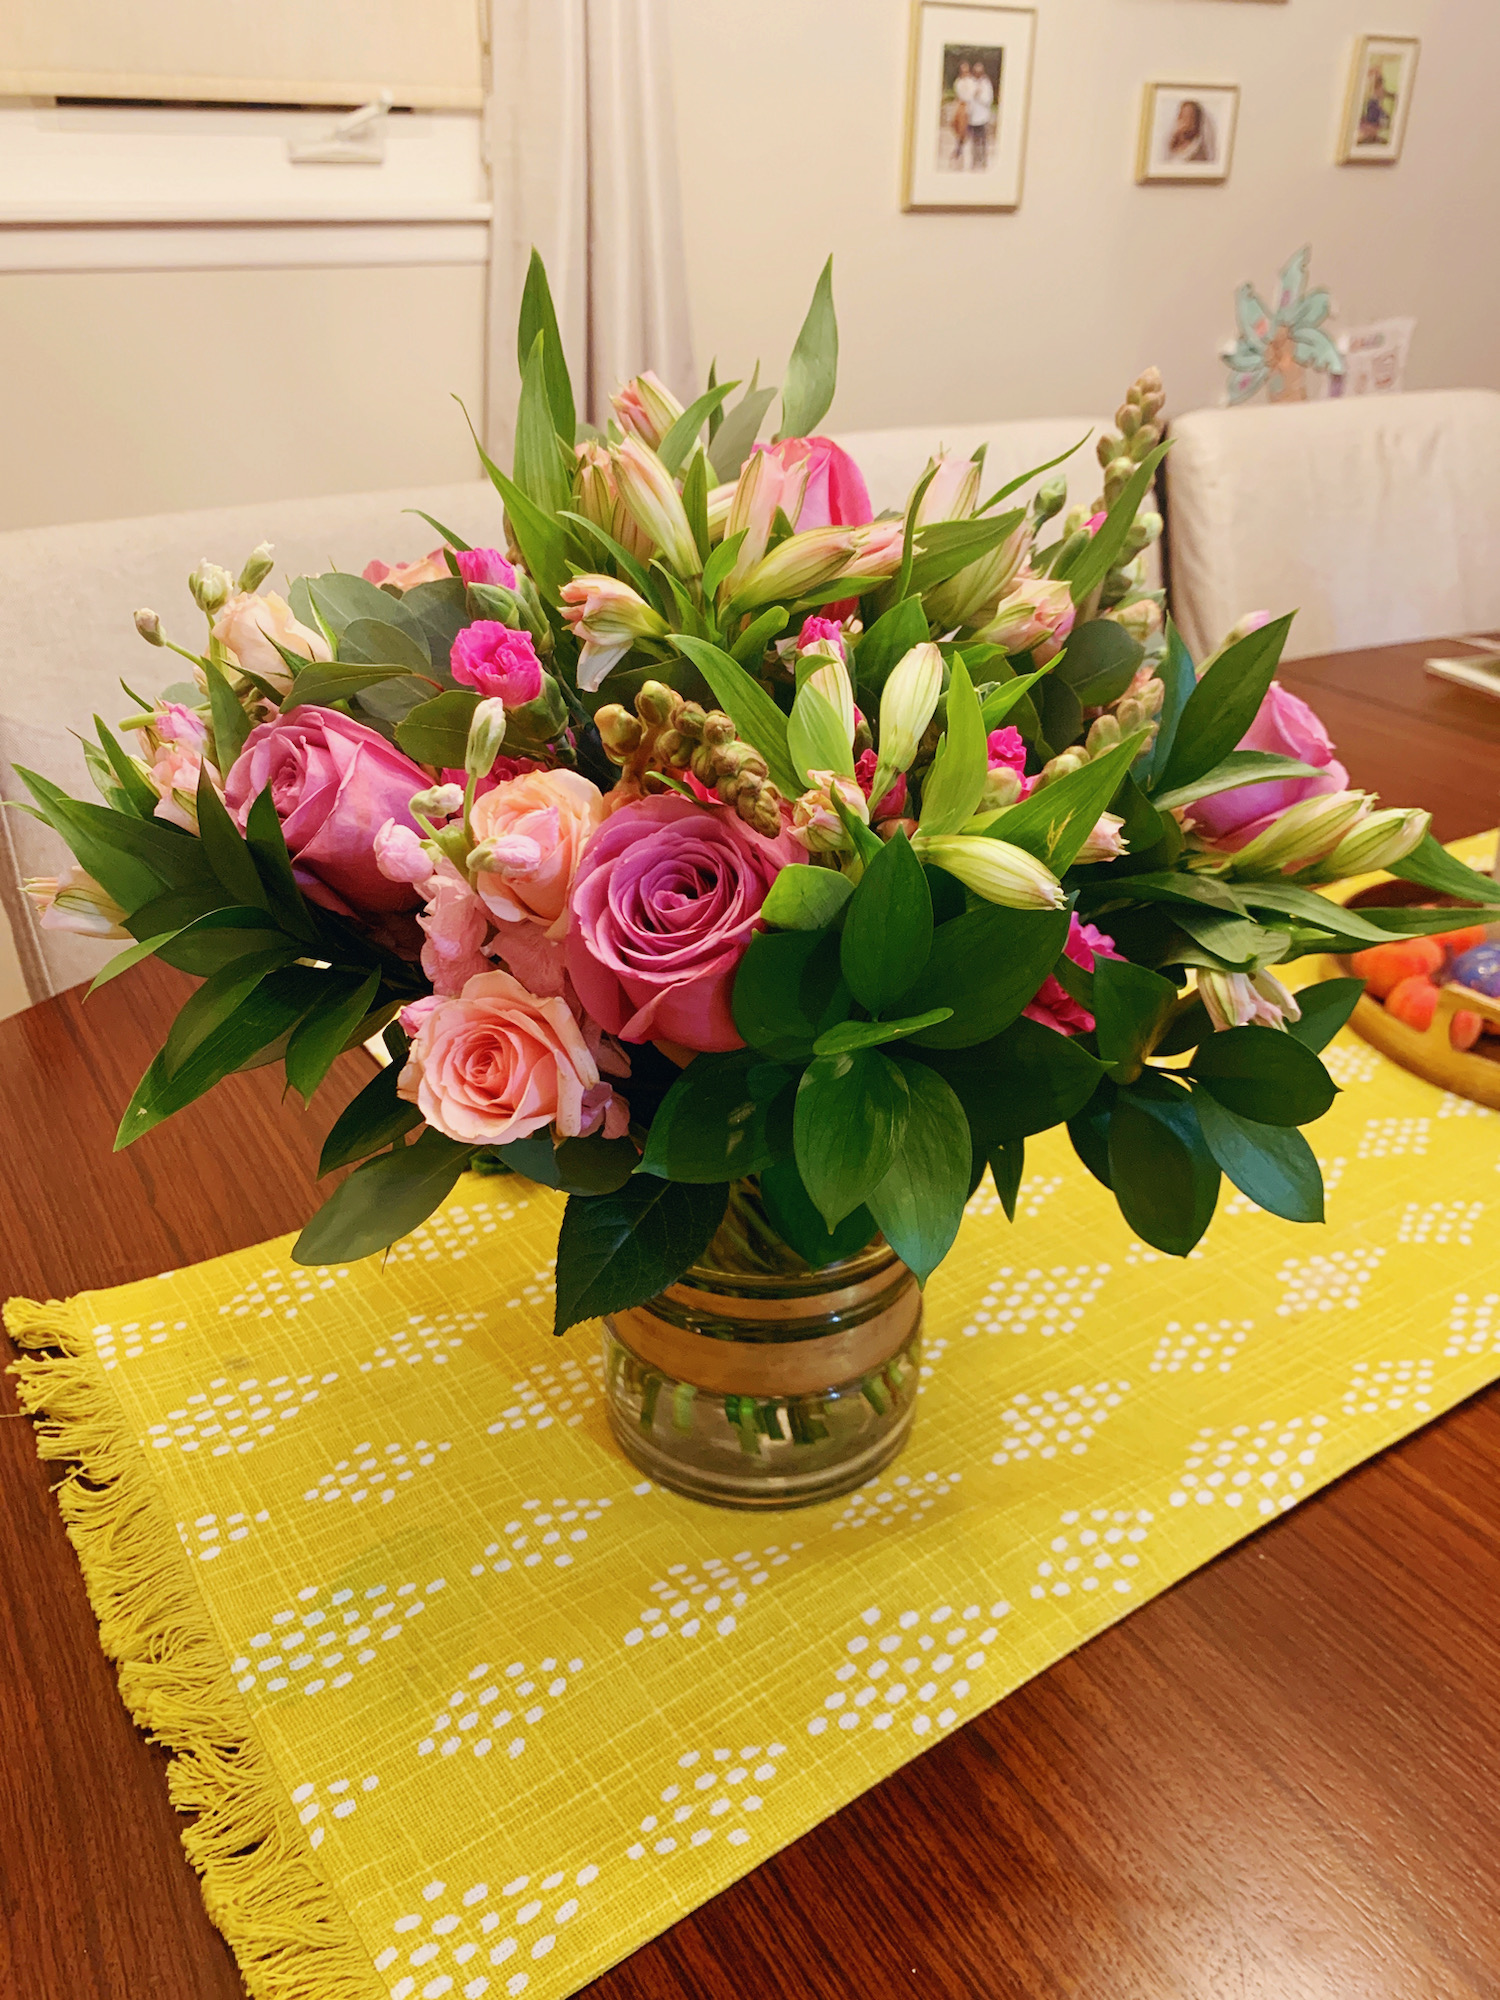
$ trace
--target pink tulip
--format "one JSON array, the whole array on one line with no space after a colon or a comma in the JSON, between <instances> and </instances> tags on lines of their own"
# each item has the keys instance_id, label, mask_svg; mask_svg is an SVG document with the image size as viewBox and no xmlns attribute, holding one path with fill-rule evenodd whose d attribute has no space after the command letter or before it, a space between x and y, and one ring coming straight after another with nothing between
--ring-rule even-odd
<instances>
[{"instance_id":1,"label":"pink tulip","mask_svg":"<svg viewBox=\"0 0 1500 2000\"><path fill-rule=\"evenodd\" d=\"M827 437L816 435L802 438L784 438L773 445L757 448L778 462L785 472L805 471L805 482L797 514L787 513L798 531L816 527L863 525L873 521L873 511L864 477L852 456Z\"/></svg>"},{"instance_id":2,"label":"pink tulip","mask_svg":"<svg viewBox=\"0 0 1500 2000\"><path fill-rule=\"evenodd\" d=\"M1319 768L1318 777L1295 778L1236 788L1200 800L1189 809L1193 830L1205 844L1221 852L1236 852L1266 830L1289 807L1320 796L1344 791L1348 785L1348 771L1334 758L1334 746L1316 713L1306 702L1273 680L1256 716L1238 747L1290 757Z\"/></svg>"},{"instance_id":3,"label":"pink tulip","mask_svg":"<svg viewBox=\"0 0 1500 2000\"><path fill-rule=\"evenodd\" d=\"M516 573L513 566L496 550L489 547L454 551L459 573L466 585L480 584L498 586L511 590L516 588Z\"/></svg>"}]
</instances>

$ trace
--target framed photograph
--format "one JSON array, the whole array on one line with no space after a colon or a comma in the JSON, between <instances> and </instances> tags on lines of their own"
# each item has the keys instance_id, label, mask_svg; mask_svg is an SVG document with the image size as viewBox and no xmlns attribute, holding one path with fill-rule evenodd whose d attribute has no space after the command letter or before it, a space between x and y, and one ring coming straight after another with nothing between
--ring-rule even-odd
<instances>
[{"instance_id":1,"label":"framed photograph","mask_svg":"<svg viewBox=\"0 0 1500 2000\"><path fill-rule=\"evenodd\" d=\"M1137 183L1225 182L1231 166L1239 99L1239 86L1153 83L1146 86L1143 98L1136 173Z\"/></svg>"},{"instance_id":2,"label":"framed photograph","mask_svg":"<svg viewBox=\"0 0 1500 2000\"><path fill-rule=\"evenodd\" d=\"M912 15L903 207L907 210L1016 209L1021 199L1035 19L1034 9L972 4L964 0L915 0Z\"/></svg>"},{"instance_id":3,"label":"framed photograph","mask_svg":"<svg viewBox=\"0 0 1500 2000\"><path fill-rule=\"evenodd\" d=\"M1421 43L1411 37L1363 36L1355 46L1338 153L1339 163L1395 163L1400 158Z\"/></svg>"}]
</instances>

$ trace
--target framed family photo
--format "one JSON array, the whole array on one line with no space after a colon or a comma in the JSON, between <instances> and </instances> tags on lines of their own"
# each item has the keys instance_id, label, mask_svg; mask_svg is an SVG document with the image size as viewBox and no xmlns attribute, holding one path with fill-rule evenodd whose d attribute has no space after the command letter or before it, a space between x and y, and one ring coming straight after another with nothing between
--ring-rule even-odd
<instances>
[{"instance_id":1,"label":"framed family photo","mask_svg":"<svg viewBox=\"0 0 1500 2000\"><path fill-rule=\"evenodd\" d=\"M1400 158L1415 76L1420 45L1416 37L1364 36L1356 43L1341 130L1338 157L1340 163L1395 163Z\"/></svg>"},{"instance_id":2,"label":"framed family photo","mask_svg":"<svg viewBox=\"0 0 1500 2000\"><path fill-rule=\"evenodd\" d=\"M915 0L912 15L903 207L907 210L980 209L1015 209L1021 200L1035 17L1033 9L971 4L964 0Z\"/></svg>"},{"instance_id":3,"label":"framed family photo","mask_svg":"<svg viewBox=\"0 0 1500 2000\"><path fill-rule=\"evenodd\" d=\"M1165 182L1222 182L1227 179L1232 159L1239 100L1239 86L1224 85L1150 83L1144 88L1135 179L1142 184Z\"/></svg>"}]
</instances>

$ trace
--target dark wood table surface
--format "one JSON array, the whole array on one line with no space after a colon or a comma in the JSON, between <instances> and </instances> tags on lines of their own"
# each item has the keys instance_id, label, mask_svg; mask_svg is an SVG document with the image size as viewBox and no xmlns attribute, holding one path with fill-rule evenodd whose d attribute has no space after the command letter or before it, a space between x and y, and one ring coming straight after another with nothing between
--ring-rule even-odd
<instances>
[{"instance_id":1,"label":"dark wood table surface","mask_svg":"<svg viewBox=\"0 0 1500 2000\"><path fill-rule=\"evenodd\" d=\"M1500 1394L1477 1397L1176 1586L868 1793L587 1989L593 2000L880 2000L893 1995L1030 2000L1497 2000L1500 1974ZM25 1420L6 1382L0 1431L0 1988L5 2000L231 2000L243 1991L232 1957L204 1915L164 1787L164 1758L127 1721ZM118 1116L186 982L147 964L84 1003L77 989L0 1025L0 1295L61 1296L216 1255L299 1225L313 1204L313 1162L331 1116L368 1072L351 1056L310 1114L283 1107L271 1072L236 1079L117 1158L109 1150ZM1500 702L1421 677L1422 646L1290 666L1284 679L1320 705L1356 781L1434 809L1442 838L1478 831L1500 819Z\"/></svg>"}]
</instances>

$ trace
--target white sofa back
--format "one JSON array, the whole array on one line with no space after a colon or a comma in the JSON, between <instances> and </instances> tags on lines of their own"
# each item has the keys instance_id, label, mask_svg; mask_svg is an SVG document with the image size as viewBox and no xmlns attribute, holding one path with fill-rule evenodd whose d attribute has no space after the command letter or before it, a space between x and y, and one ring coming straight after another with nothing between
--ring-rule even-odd
<instances>
[{"instance_id":1,"label":"white sofa back","mask_svg":"<svg viewBox=\"0 0 1500 2000\"><path fill-rule=\"evenodd\" d=\"M1103 482L1093 445L1099 431L1113 428L1112 420L1086 417L1043 418L835 433L833 439L851 453L862 468L876 512L902 509L929 459L943 452L968 458L982 444L987 445L983 497L1017 476L1051 460L1083 442L1081 448L1056 469L1068 478L1070 502L1087 502L1097 495ZM1011 504L1028 502L1039 481L1028 481Z\"/></svg>"},{"instance_id":2,"label":"white sofa back","mask_svg":"<svg viewBox=\"0 0 1500 2000\"><path fill-rule=\"evenodd\" d=\"M1245 612L1297 609L1287 658L1500 628L1500 394L1486 390L1454 390L1333 400L1313 404L1200 411L1174 420L1166 463L1171 603L1189 649L1200 660Z\"/></svg>"}]
</instances>

